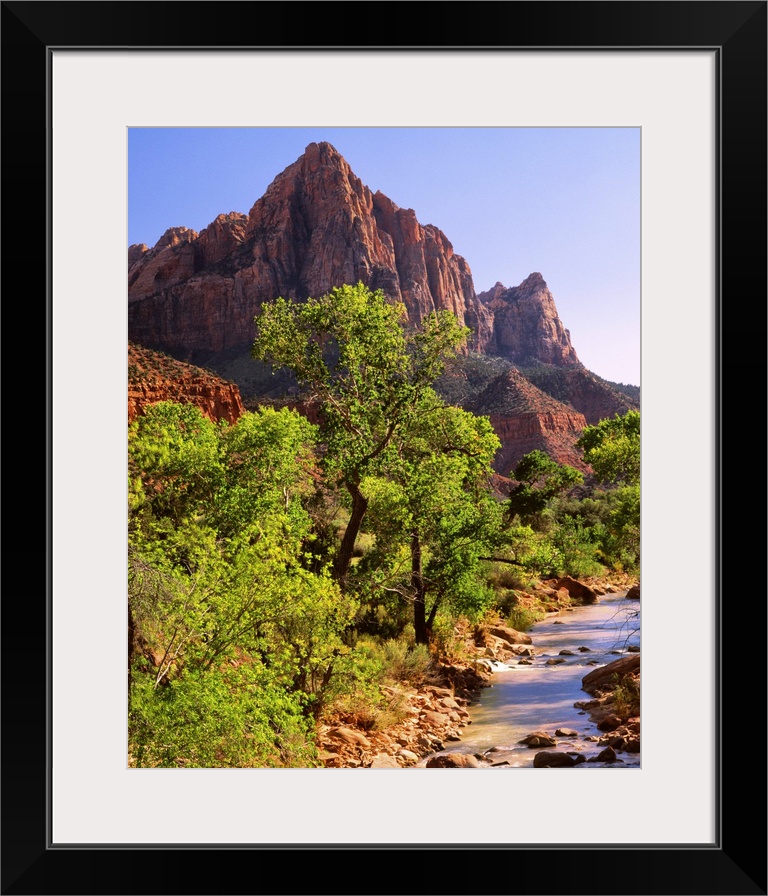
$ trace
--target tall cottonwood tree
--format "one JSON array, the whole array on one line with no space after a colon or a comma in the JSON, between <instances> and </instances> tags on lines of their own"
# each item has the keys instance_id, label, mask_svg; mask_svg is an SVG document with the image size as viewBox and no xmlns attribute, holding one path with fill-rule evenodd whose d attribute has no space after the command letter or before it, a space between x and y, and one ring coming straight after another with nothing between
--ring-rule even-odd
<instances>
[{"instance_id":1,"label":"tall cottonwood tree","mask_svg":"<svg viewBox=\"0 0 768 896\"><path fill-rule=\"evenodd\" d=\"M482 555L496 546L502 529L502 508L488 489L492 461L501 444L488 419L448 405L430 388L424 392L415 415L393 443L386 456L385 480L363 482L366 493L372 496L370 528L377 540L363 571L376 575L382 588L395 591L412 603L415 642L427 644L438 609L449 601L461 612L476 610L491 595L483 588L478 569ZM405 553L408 563L397 562Z\"/></svg>"},{"instance_id":2,"label":"tall cottonwood tree","mask_svg":"<svg viewBox=\"0 0 768 896\"><path fill-rule=\"evenodd\" d=\"M319 407L322 438L325 444L324 467L328 480L347 491L351 500L351 514L333 563L334 576L345 588L355 545L369 502L360 485L366 475L374 474L394 439L406 430L418 410L422 396L443 370L446 363L469 333L450 312L436 312L426 317L419 328L407 326L405 305L388 301L382 291L369 289L361 283L334 288L326 295L297 303L281 297L264 305L255 320L257 332L251 355L277 369L289 369Z\"/></svg>"}]
</instances>

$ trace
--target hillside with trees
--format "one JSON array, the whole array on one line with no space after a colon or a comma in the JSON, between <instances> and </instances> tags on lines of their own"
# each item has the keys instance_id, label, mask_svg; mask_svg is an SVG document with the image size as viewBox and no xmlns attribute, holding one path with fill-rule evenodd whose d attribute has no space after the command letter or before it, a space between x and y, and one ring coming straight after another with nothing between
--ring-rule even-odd
<instances>
[{"instance_id":1,"label":"hillside with trees","mask_svg":"<svg viewBox=\"0 0 768 896\"><path fill-rule=\"evenodd\" d=\"M264 304L257 318L252 357L277 372L289 372L298 384L297 402L313 409L311 415L266 403L232 421L210 419L195 405L161 401L149 405L129 425L129 747L131 765L139 767L311 767L325 764L316 733L332 719L364 720L371 731L392 723L392 686L439 679L440 667L462 658L462 637L489 619L503 617L512 629L521 629L545 609L553 589L546 584L563 576L628 579L639 571L639 412L632 411L584 428L578 443L587 474L535 450L518 461L508 496L500 498L493 486L493 461L500 444L488 418L448 403L434 387L466 342L468 329L445 310L426 315L418 327L407 325L403 307L359 282L299 303L282 297Z\"/></svg>"}]
</instances>

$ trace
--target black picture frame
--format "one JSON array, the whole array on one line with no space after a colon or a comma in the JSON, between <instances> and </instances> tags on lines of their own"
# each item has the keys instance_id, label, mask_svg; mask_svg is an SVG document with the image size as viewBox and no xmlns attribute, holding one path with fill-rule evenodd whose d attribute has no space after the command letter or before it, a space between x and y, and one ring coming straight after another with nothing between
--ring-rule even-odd
<instances>
[{"instance_id":1,"label":"black picture frame","mask_svg":"<svg viewBox=\"0 0 768 896\"><path fill-rule=\"evenodd\" d=\"M536 2L453 3L449 27L446 4L296 4L295 15L284 3L2 2L3 237L5 294L14 344L28 335L36 362L6 370L6 424L17 407L23 415L6 440L6 470L14 481L21 470L45 492L39 504L26 498L7 507L2 696L2 894L263 893L619 894L733 896L766 893L766 618L762 531L744 515L756 492L754 456L744 444L755 421L743 420L742 400L727 404L723 397L747 388L753 408L756 385L765 383L766 281L766 4L763 0L656 2ZM485 846L440 845L269 847L176 845L52 847L50 841L51 488L52 420L50 262L50 54L54 48L244 48L250 20L256 48L339 48L339 23L359 20L361 34L376 39L353 47L379 52L391 49L711 48L717 52L719 76L719 210L717 404L717 622L718 656L717 833L712 846L661 845ZM696 737L695 720L684 718L684 688L695 687L696 645L680 645L691 653L691 681L670 683L681 690L680 743L670 744L669 762L682 764ZM731 653L729 646L743 638L745 613L755 641ZM619 824L624 807L619 786L611 818ZM45 433L30 439L26 426L45 419ZM413 805L421 824L430 824L429 807ZM762 449L765 402L755 414ZM453 44L448 31L459 20L462 44ZM739 437L742 464L737 466L734 442ZM739 533L734 541L723 538L730 525ZM267 25L291 19L288 28ZM26 301L16 298L21 281ZM36 534L44 517L45 537Z\"/></svg>"}]
</instances>

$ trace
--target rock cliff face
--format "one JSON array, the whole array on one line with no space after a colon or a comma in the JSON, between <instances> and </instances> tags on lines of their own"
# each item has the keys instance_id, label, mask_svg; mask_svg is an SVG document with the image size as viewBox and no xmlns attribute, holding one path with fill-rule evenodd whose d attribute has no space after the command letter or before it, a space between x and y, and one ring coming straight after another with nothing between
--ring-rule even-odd
<instances>
[{"instance_id":1,"label":"rock cliff face","mask_svg":"<svg viewBox=\"0 0 768 896\"><path fill-rule=\"evenodd\" d=\"M482 346L491 338L490 316L475 295L471 271L442 232L432 225L421 226L412 209L401 209L381 193L374 194L352 172L347 162L329 143L310 144L303 155L276 178L246 216L235 213L220 216L199 235L185 228L171 228L150 251L134 245L129 251L129 329L131 340L194 360L238 345L250 345L256 335L253 320L262 302L281 296L298 299L322 294L339 285L360 281L405 304L409 321L417 325L430 310L449 309L473 331L473 345Z\"/></svg>"},{"instance_id":2,"label":"rock cliff face","mask_svg":"<svg viewBox=\"0 0 768 896\"><path fill-rule=\"evenodd\" d=\"M525 454L536 449L544 451L559 463L566 463L588 473L590 468L585 465L574 444L587 424L584 416L533 386L522 374L512 368L496 378L475 398L466 404L466 409L480 415L487 415L502 444L494 462L494 470L507 477Z\"/></svg>"},{"instance_id":3,"label":"rock cliff face","mask_svg":"<svg viewBox=\"0 0 768 896\"><path fill-rule=\"evenodd\" d=\"M492 332L482 349L487 353L506 358L521 367L537 364L554 365L558 367L576 367L581 365L570 341L570 334L560 321L552 294L540 273L531 273L518 287L506 288L499 282L488 292L480 293L478 297L492 321Z\"/></svg>"},{"instance_id":4,"label":"rock cliff face","mask_svg":"<svg viewBox=\"0 0 768 896\"><path fill-rule=\"evenodd\" d=\"M206 416L215 421L223 419L232 424L245 412L237 386L205 371L142 347L128 343L128 422L143 414L148 405L161 401L172 401L192 404L198 407Z\"/></svg>"}]
</instances>

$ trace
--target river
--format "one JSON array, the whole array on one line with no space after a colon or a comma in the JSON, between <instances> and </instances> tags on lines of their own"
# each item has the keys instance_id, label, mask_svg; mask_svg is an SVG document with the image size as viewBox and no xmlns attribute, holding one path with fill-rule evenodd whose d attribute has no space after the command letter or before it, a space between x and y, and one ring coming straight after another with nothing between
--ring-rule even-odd
<instances>
[{"instance_id":1,"label":"river","mask_svg":"<svg viewBox=\"0 0 768 896\"><path fill-rule=\"evenodd\" d=\"M625 593L601 596L596 604L573 608L550 616L529 629L535 652L531 665L505 665L497 662L489 686L483 690L478 703L469 708L472 724L465 728L460 742L451 745L450 752L484 754L484 765L501 768L532 767L534 755L541 749L583 753L587 759L596 755L604 748L584 738L602 734L590 720L588 714L574 706L574 702L592 699L581 687L582 678L594 669L627 654L630 647L640 648L640 602L625 599ZM535 731L544 731L553 736L558 728L576 730L577 736L558 736L556 747L529 748L518 742ZM609 767L640 768L640 754L619 753L623 762L611 763ZM574 768L604 768L606 763L584 762ZM548 666L547 661L554 658L566 662ZM562 650L572 651L573 655L560 656Z\"/></svg>"}]
</instances>

